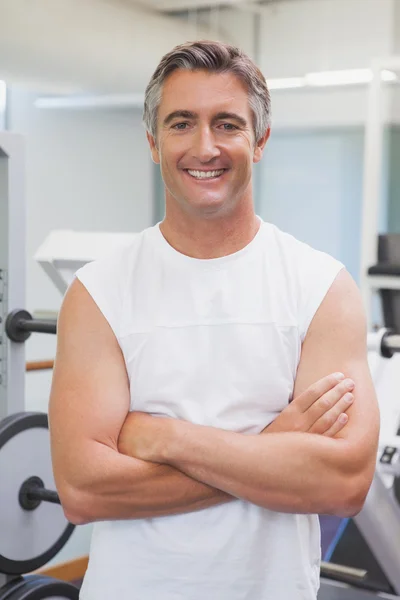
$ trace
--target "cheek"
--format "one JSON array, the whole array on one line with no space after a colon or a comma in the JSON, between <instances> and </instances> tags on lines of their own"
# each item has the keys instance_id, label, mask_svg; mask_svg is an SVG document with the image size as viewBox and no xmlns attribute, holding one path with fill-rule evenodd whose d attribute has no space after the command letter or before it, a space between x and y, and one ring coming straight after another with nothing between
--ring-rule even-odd
<instances>
[{"instance_id":1,"label":"cheek","mask_svg":"<svg viewBox=\"0 0 400 600\"><path fill-rule=\"evenodd\" d=\"M231 156L239 162L243 162L243 165L247 164L252 162L254 152L254 148L252 140L249 136L245 135L239 135L226 149Z\"/></svg>"},{"instance_id":2,"label":"cheek","mask_svg":"<svg viewBox=\"0 0 400 600\"><path fill-rule=\"evenodd\" d=\"M161 155L164 156L165 161L169 163L175 163L185 155L188 150L188 146L189 146L187 138L184 138L184 136L171 136L164 139L164 142L160 148Z\"/></svg>"}]
</instances>

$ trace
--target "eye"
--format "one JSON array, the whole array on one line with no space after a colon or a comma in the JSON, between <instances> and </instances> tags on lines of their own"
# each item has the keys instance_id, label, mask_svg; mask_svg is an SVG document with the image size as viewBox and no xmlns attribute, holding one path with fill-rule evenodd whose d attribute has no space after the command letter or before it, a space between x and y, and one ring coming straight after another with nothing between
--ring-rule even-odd
<instances>
[{"instance_id":1,"label":"eye","mask_svg":"<svg viewBox=\"0 0 400 600\"><path fill-rule=\"evenodd\" d=\"M173 129L180 130L184 130L188 124L189 123L184 122L180 122L172 126Z\"/></svg>"},{"instance_id":2,"label":"eye","mask_svg":"<svg viewBox=\"0 0 400 600\"><path fill-rule=\"evenodd\" d=\"M231 123L223 123L222 126L224 130L228 131L232 131L238 129L238 127Z\"/></svg>"}]
</instances>

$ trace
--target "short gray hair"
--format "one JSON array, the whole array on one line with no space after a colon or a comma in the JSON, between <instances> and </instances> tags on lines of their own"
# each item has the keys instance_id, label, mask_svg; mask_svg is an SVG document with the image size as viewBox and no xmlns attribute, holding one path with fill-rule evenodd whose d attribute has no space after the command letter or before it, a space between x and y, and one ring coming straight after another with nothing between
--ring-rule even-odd
<instances>
[{"instance_id":1,"label":"short gray hair","mask_svg":"<svg viewBox=\"0 0 400 600\"><path fill-rule=\"evenodd\" d=\"M253 125L256 142L262 138L270 125L271 117L271 102L270 95L264 75L251 59L239 48L223 43L215 41L197 41L187 43L177 46L163 57L152 76L145 93L143 120L145 128L156 139L158 109L161 101L163 85L168 76L174 71L179 69L192 71L203 70L213 73L233 73L246 85L249 95L249 102L253 115Z\"/></svg>"}]
</instances>

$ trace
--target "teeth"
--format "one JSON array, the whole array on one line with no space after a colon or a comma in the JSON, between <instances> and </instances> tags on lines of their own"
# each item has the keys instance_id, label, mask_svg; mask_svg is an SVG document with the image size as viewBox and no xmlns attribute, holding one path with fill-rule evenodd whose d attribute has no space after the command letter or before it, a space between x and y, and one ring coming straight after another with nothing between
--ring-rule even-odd
<instances>
[{"instance_id":1,"label":"teeth","mask_svg":"<svg viewBox=\"0 0 400 600\"><path fill-rule=\"evenodd\" d=\"M199 179L202 178L209 178L216 177L220 175L224 172L224 169L220 170L208 171L206 171L188 170L188 173L192 176Z\"/></svg>"}]
</instances>

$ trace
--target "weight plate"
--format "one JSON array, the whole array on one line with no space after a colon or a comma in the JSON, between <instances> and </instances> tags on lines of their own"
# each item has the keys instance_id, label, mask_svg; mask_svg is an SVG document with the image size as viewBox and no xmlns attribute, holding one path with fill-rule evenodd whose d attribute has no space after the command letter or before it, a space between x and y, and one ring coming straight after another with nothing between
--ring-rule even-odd
<instances>
[{"instance_id":1,"label":"weight plate","mask_svg":"<svg viewBox=\"0 0 400 600\"><path fill-rule=\"evenodd\" d=\"M79 596L79 589L71 584L51 578L42 576L28 576L20 580L13 584L6 586L3 592L0 588L0 600L78 600Z\"/></svg>"},{"instance_id":2,"label":"weight plate","mask_svg":"<svg viewBox=\"0 0 400 600\"><path fill-rule=\"evenodd\" d=\"M50 451L50 444L47 415L43 413L18 413L8 417L0 422L0 572L12 575L28 573L41 567L54 557L66 543L75 527L67 521L60 505L43 502L34 510L24 510L19 503L19 494L21 486L29 477L36 476L40 478L48 489L55 490Z\"/></svg>"}]
</instances>

